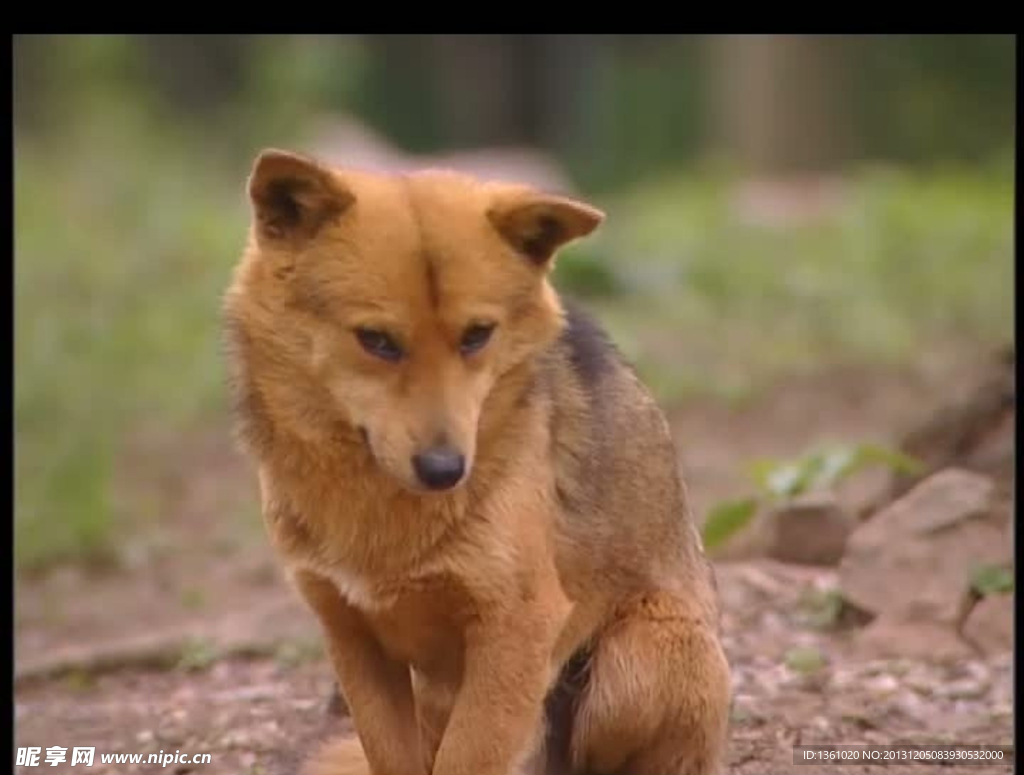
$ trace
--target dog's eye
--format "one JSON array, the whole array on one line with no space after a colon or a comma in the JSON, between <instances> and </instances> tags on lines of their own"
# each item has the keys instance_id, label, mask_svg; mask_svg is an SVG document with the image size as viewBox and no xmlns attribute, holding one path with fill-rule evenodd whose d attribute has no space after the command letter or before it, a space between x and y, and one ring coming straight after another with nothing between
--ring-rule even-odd
<instances>
[{"instance_id":1,"label":"dog's eye","mask_svg":"<svg viewBox=\"0 0 1024 775\"><path fill-rule=\"evenodd\" d=\"M361 345L368 353L389 361L399 361L403 355L402 350L389 335L383 332L370 329L361 328L354 331Z\"/></svg>"},{"instance_id":2,"label":"dog's eye","mask_svg":"<svg viewBox=\"0 0 1024 775\"><path fill-rule=\"evenodd\" d=\"M463 354L471 354L479 350L485 346L490 338L495 326L491 325L478 324L471 326L465 331L460 344L460 348Z\"/></svg>"}]
</instances>

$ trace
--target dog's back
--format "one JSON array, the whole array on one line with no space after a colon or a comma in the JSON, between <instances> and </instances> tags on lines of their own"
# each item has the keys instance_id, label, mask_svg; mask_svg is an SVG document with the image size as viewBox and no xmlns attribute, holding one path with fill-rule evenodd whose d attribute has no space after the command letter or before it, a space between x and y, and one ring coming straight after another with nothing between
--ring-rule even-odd
<instances>
[{"instance_id":1,"label":"dog's back","mask_svg":"<svg viewBox=\"0 0 1024 775\"><path fill-rule=\"evenodd\" d=\"M558 494L564 515L560 527L567 551L584 555L599 588L607 585L609 594L622 594L628 589L652 584L691 588L696 577L709 573L679 471L676 452L668 424L659 406L597 321L578 304L566 303L566 326L560 339L547 356L544 383L552 398L552 460L557 469Z\"/></svg>"}]
</instances>

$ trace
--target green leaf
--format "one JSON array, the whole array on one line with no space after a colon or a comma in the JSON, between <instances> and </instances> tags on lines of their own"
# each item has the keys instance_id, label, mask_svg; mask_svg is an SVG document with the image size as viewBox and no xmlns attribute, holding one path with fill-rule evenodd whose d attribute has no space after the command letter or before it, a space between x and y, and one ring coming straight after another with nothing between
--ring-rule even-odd
<instances>
[{"instance_id":1,"label":"green leaf","mask_svg":"<svg viewBox=\"0 0 1024 775\"><path fill-rule=\"evenodd\" d=\"M794 497L801 494L806 488L808 479L809 467L806 462L799 462L793 465L783 466L770 473L767 481L769 490L773 494L780 497Z\"/></svg>"},{"instance_id":2,"label":"green leaf","mask_svg":"<svg viewBox=\"0 0 1024 775\"><path fill-rule=\"evenodd\" d=\"M914 475L922 472L924 467L922 462L897 449L891 449L873 444L863 444L857 448L855 462L858 466L872 464L884 465L896 473Z\"/></svg>"},{"instance_id":3,"label":"green leaf","mask_svg":"<svg viewBox=\"0 0 1024 775\"><path fill-rule=\"evenodd\" d=\"M706 549L714 549L727 541L730 537L748 524L755 513L757 504L754 498L723 502L715 506L708 516L703 529L703 539Z\"/></svg>"},{"instance_id":4,"label":"green leaf","mask_svg":"<svg viewBox=\"0 0 1024 775\"><path fill-rule=\"evenodd\" d=\"M870 465L882 465L899 473L916 474L923 468L918 461L897 450L891 450L875 444L866 443L854 446L833 447L812 452L792 461L779 461L763 460L757 461L750 467L751 474L760 487L776 498L787 499L796 497L814 488L830 487Z\"/></svg>"},{"instance_id":5,"label":"green leaf","mask_svg":"<svg viewBox=\"0 0 1024 775\"><path fill-rule=\"evenodd\" d=\"M1014 586L1014 576L1011 568L998 565L987 565L974 569L971 578L971 586L978 594L984 597L1000 594L1007 594L1013 592Z\"/></svg>"},{"instance_id":6,"label":"green leaf","mask_svg":"<svg viewBox=\"0 0 1024 775\"><path fill-rule=\"evenodd\" d=\"M757 459L750 463L748 467L749 474L757 486L767 491L771 491L770 483L773 475L776 470L786 465L784 462L772 459Z\"/></svg>"},{"instance_id":7,"label":"green leaf","mask_svg":"<svg viewBox=\"0 0 1024 775\"><path fill-rule=\"evenodd\" d=\"M805 493L813 483L822 464L821 456L815 453L793 461L776 462L763 460L755 463L751 468L754 477L758 484L775 498L784 499L793 498Z\"/></svg>"},{"instance_id":8,"label":"green leaf","mask_svg":"<svg viewBox=\"0 0 1024 775\"><path fill-rule=\"evenodd\" d=\"M855 471L861 464L862 456L859 448L840 447L828 450L823 453L821 459L821 464L817 473L816 482L824 486L829 486L841 480Z\"/></svg>"},{"instance_id":9,"label":"green leaf","mask_svg":"<svg viewBox=\"0 0 1024 775\"><path fill-rule=\"evenodd\" d=\"M783 461L761 460L754 462L751 466L751 473L758 486L776 498L787 498L800 494L802 474L801 466L797 463Z\"/></svg>"}]
</instances>

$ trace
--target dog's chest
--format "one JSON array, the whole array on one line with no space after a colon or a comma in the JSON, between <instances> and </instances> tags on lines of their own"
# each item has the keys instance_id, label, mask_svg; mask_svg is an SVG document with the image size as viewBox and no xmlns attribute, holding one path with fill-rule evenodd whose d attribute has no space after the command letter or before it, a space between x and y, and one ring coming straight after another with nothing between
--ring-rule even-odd
<instances>
[{"instance_id":1,"label":"dog's chest","mask_svg":"<svg viewBox=\"0 0 1024 775\"><path fill-rule=\"evenodd\" d=\"M335 566L330 569L329 576L341 595L349 604L365 613L386 609L395 603L394 597L383 593L369 578L362 574L339 566Z\"/></svg>"},{"instance_id":2,"label":"dog's chest","mask_svg":"<svg viewBox=\"0 0 1024 775\"><path fill-rule=\"evenodd\" d=\"M381 582L344 570L333 569L330 575L340 594L353 606L362 611L380 643L393 659L407 663L431 674L455 672L461 663L462 629L460 622L465 618L466 604L459 593L440 580L393 583Z\"/></svg>"}]
</instances>

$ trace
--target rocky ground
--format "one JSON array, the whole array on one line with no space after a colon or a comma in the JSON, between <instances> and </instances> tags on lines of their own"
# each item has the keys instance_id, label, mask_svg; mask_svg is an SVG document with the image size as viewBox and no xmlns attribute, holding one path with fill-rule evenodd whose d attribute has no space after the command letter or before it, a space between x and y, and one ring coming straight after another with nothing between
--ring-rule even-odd
<instances>
[{"instance_id":1,"label":"rocky ground","mask_svg":"<svg viewBox=\"0 0 1024 775\"><path fill-rule=\"evenodd\" d=\"M950 372L845 373L793 380L744 408L695 403L672 414L684 468L698 513L744 491L743 463L758 457L797 455L817 442L850 439L895 442L914 429L908 443L929 467L912 481L869 474L829 492L809 494L793 508L768 509L717 556L725 642L735 676L730 773L852 773L872 771L878 765L794 765L794 745L979 743L1008 746L1012 743L1012 594L972 594L970 580L977 566L1007 566L1012 558L1009 483L1012 467L1013 390L997 368L991 379L973 365ZM326 713L331 680L312 619L282 583L262 537L252 502L229 494L250 493L254 483L223 433L195 441L149 439L130 473L137 490L161 493L160 518L142 540L126 538L122 566L100 570L62 569L39 578L19 579L16 597L16 745L41 747L64 746L70 755L59 771L67 773L73 746L96 747L93 773L158 772L287 775L325 735L350 730L345 716ZM211 754L211 763L155 765L101 764L100 754ZM943 765L942 773L1010 772L1011 747L1000 766ZM895 763L887 771L920 773L938 765ZM987 390L997 397L982 410L977 396ZM17 766L16 773L36 772L38 767Z\"/></svg>"}]
</instances>

